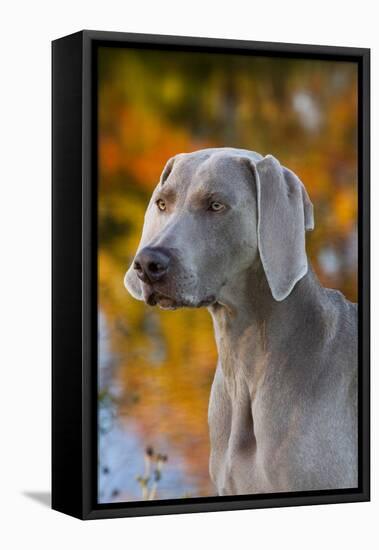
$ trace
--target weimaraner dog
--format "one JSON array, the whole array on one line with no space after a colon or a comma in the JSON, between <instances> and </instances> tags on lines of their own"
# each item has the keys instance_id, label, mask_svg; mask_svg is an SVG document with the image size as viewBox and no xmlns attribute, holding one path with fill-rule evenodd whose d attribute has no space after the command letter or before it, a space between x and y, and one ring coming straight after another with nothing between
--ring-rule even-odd
<instances>
[{"instance_id":1,"label":"weimaraner dog","mask_svg":"<svg viewBox=\"0 0 379 550\"><path fill-rule=\"evenodd\" d=\"M210 475L220 495L304 491L357 487L357 309L341 293L321 286L306 258L305 231L314 229L313 207L301 180L273 157L233 148L213 148L176 156L168 161L147 208L141 241L132 265L125 275L125 286L134 298L165 309L184 307L207 307L212 316L219 359L211 391L208 417L211 443Z\"/></svg>"}]
</instances>

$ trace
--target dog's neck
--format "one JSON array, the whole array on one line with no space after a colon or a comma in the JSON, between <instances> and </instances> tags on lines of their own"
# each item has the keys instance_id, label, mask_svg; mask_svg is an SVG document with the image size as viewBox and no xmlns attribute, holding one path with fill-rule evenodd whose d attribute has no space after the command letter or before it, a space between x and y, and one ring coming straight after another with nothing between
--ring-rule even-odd
<instances>
[{"instance_id":1,"label":"dog's neck","mask_svg":"<svg viewBox=\"0 0 379 550\"><path fill-rule=\"evenodd\" d=\"M234 376L239 368L249 369L251 364L269 356L283 348L288 347L289 343L304 322L310 323L315 330L317 324L319 329L323 330L328 313L325 309L320 308L320 303L326 303L320 299L320 293L325 293L325 289L321 286L310 266L307 274L297 283L289 296L281 302L274 301L262 265L243 271L231 281L223 287L217 303L209 308L214 324L216 342L221 366L225 374Z\"/></svg>"}]
</instances>

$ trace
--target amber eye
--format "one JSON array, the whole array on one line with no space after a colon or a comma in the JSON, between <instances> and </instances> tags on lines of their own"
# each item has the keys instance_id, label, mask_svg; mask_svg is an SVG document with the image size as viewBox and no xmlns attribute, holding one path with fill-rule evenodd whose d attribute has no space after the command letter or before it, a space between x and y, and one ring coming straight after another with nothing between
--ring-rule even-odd
<instances>
[{"instance_id":1,"label":"amber eye","mask_svg":"<svg viewBox=\"0 0 379 550\"><path fill-rule=\"evenodd\" d=\"M221 203L217 201L214 201L210 204L209 209L210 210L214 212L219 212L225 209L225 206Z\"/></svg>"},{"instance_id":2,"label":"amber eye","mask_svg":"<svg viewBox=\"0 0 379 550\"><path fill-rule=\"evenodd\" d=\"M166 205L164 200L160 199L159 198L156 202L156 203L158 207L161 211L165 211L166 209Z\"/></svg>"}]
</instances>

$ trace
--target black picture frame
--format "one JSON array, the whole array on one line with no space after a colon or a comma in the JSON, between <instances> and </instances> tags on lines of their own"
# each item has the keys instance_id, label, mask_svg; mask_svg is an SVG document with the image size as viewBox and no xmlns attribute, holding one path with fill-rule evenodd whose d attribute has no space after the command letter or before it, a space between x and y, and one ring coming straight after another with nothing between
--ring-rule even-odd
<instances>
[{"instance_id":1,"label":"black picture frame","mask_svg":"<svg viewBox=\"0 0 379 550\"><path fill-rule=\"evenodd\" d=\"M82 31L54 41L52 45L52 123L53 191L52 202L53 220L52 279L52 508L82 519L89 519L303 505L366 501L370 499L370 208L370 49L359 48L256 42L233 40L151 35L94 31ZM195 498L114 504L97 504L97 464L97 193L96 48L100 45L109 45L219 52L232 52L247 55L276 56L353 61L358 64L359 86L358 124L359 254L358 280L359 294L359 487L355 489L241 496Z\"/></svg>"}]
</instances>

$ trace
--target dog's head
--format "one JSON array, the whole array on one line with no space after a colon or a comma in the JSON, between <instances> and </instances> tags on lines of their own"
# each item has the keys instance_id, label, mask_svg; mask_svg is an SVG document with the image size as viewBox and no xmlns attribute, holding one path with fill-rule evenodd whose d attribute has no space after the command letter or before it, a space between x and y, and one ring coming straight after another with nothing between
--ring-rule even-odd
<instances>
[{"instance_id":1,"label":"dog's head","mask_svg":"<svg viewBox=\"0 0 379 550\"><path fill-rule=\"evenodd\" d=\"M216 302L222 288L238 274L254 265L260 259L274 299L280 302L288 296L297 282L306 274L308 267L305 249L305 230L313 229L313 208L305 189L298 177L271 156L264 157L248 151L229 148L219 148L177 155L167 162L147 209L141 240L133 262L125 276L125 286L135 298L166 309L207 306Z\"/></svg>"}]
</instances>

